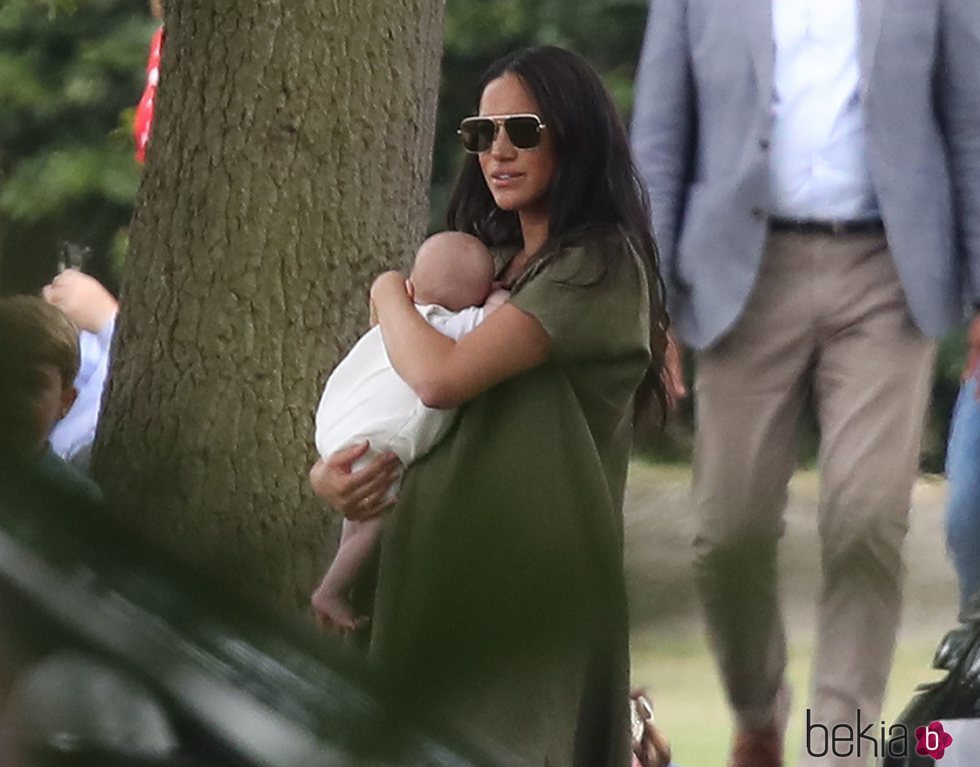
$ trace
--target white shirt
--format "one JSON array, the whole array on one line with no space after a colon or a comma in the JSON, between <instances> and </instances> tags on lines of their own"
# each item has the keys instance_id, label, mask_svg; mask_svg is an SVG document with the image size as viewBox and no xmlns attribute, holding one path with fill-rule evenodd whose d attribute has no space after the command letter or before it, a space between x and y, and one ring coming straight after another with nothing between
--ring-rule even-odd
<instances>
[{"instance_id":1,"label":"white shirt","mask_svg":"<svg viewBox=\"0 0 980 767\"><path fill-rule=\"evenodd\" d=\"M358 341L330 375L320 400L315 419L315 443L319 454L325 457L338 450L366 440L370 442L370 451L353 465L356 470L376 455L391 449L406 467L433 448L450 427L455 411L428 408L392 367L384 346L380 327L375 326ZM484 318L483 307L470 307L455 313L437 305L417 305L416 309L429 324L444 335L457 340L475 328Z\"/></svg>"},{"instance_id":2,"label":"white shirt","mask_svg":"<svg viewBox=\"0 0 980 767\"><path fill-rule=\"evenodd\" d=\"M68 413L57 423L49 437L52 450L63 459L87 470L99 416L103 391L109 368L109 355L116 317L115 313L97 335L83 329L80 333L80 368L74 382L78 392L76 399Z\"/></svg>"},{"instance_id":3,"label":"white shirt","mask_svg":"<svg viewBox=\"0 0 980 767\"><path fill-rule=\"evenodd\" d=\"M772 216L824 220L862 220L880 217L870 174L867 154L865 116L861 98L859 18L859 0L772 0L773 34L775 45L773 112L770 167L770 211Z\"/></svg>"}]
</instances>

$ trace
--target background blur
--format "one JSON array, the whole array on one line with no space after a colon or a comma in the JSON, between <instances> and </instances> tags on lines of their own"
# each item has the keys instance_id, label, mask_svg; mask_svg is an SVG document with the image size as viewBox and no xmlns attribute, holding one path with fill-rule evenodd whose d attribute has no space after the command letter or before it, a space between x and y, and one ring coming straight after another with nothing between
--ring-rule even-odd
<instances>
[{"instance_id":1,"label":"background blur","mask_svg":"<svg viewBox=\"0 0 980 767\"><path fill-rule=\"evenodd\" d=\"M147 4L128 0L7 0L0 4L0 293L33 292L50 279L64 254L91 249L89 269L115 293L127 246L127 227L141 172L134 159L130 128L134 109L142 90L149 40L155 26ZM445 11L445 39L431 193L430 229L442 229L446 202L461 159L455 132L459 119L476 111L476 86L485 67L498 56L516 47L538 43L560 44L584 54L601 73L627 122L632 109L632 80L645 26L648 0L448 0ZM948 339L941 349L930 421L923 453L923 469L942 471L948 421L956 391L964 347L962 332ZM686 461L690 456L691 414L689 402L664 434L641 434L640 451L657 460ZM816 430L811 423L801 452L804 463L812 462Z\"/></svg>"},{"instance_id":2,"label":"background blur","mask_svg":"<svg viewBox=\"0 0 980 767\"><path fill-rule=\"evenodd\" d=\"M91 249L90 271L115 292L127 247L127 231L141 170L133 158L131 120L143 87L149 41L155 26L147 4L132 0L0 0L0 293L35 292L52 277L62 256ZM660 718L675 741L676 760L685 767L721 764L728 741L728 719L699 626L689 562L691 407L689 400L663 435L651 430L642 436L631 476L627 512L627 556L634 621L634 666L637 683L650 686ZM460 119L476 110L476 85L489 62L515 47L538 43L560 44L584 54L601 72L627 122L632 108L632 80L649 6L647 0L448 0L445 11L445 38L431 196L430 229L442 228L446 201L461 158L455 130ZM957 389L965 342L961 331L945 341L941 349L922 464L926 474L917 489L909 547L909 603L886 715L894 718L915 683L929 676L928 660L935 642L955 619L955 587L940 537L945 490L942 479L928 474L942 470L948 420ZM806 696L805 675L811 640L813 593L819 578L814 518L816 477L806 470L793 479L783 571L797 709ZM811 423L801 451L804 466L812 465L815 428ZM788 738L798 744L801 730L795 719Z\"/></svg>"}]
</instances>

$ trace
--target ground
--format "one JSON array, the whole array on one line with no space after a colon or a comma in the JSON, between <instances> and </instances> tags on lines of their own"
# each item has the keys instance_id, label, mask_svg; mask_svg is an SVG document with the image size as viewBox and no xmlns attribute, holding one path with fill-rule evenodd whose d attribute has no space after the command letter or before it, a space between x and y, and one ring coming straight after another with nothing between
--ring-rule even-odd
<instances>
[{"instance_id":1,"label":"ground","mask_svg":"<svg viewBox=\"0 0 980 767\"><path fill-rule=\"evenodd\" d=\"M691 530L690 469L685 467L656 467L636 461L631 468L625 512L627 577L630 590L634 684L648 688L654 701L657 719L673 742L675 763L681 767L724 767L730 735L730 721L705 640L691 574ZM942 635L956 624L957 600L955 577L944 547L942 523L946 489L943 478L929 475L919 479L914 492L910 530L905 549L907 570L903 621L883 717L889 724L903 708L916 684L939 676L930 666L933 651ZM818 484L816 472L798 472L791 484L786 533L781 545L780 582L790 648L789 678L794 690L793 710L787 733L787 767L794 767L804 732L803 716L814 621L814 605L820 577L815 512Z\"/></svg>"}]
</instances>

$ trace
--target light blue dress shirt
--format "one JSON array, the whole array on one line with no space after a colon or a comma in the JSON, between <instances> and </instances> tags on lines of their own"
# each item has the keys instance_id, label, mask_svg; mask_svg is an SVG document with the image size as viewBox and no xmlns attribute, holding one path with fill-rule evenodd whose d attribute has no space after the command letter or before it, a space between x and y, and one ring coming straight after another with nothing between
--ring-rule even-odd
<instances>
[{"instance_id":1,"label":"light blue dress shirt","mask_svg":"<svg viewBox=\"0 0 980 767\"><path fill-rule=\"evenodd\" d=\"M773 108L770 168L770 213L778 217L825 220L862 220L879 218L878 206L869 171L859 65L859 0L773 0L772 9L775 46Z\"/></svg>"},{"instance_id":2,"label":"light blue dress shirt","mask_svg":"<svg viewBox=\"0 0 980 767\"><path fill-rule=\"evenodd\" d=\"M75 381L78 393L74 404L65 416L55 426L49 438L52 451L70 463L87 470L101 405L102 394L109 368L109 354L115 323L115 314L97 335L82 329L80 336L81 365Z\"/></svg>"}]
</instances>

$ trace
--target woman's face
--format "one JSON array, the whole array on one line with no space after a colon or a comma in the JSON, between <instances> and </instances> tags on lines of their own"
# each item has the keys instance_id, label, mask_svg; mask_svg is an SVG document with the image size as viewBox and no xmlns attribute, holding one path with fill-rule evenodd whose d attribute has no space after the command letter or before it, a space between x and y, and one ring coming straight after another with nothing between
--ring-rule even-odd
<instances>
[{"instance_id":1,"label":"woman's face","mask_svg":"<svg viewBox=\"0 0 980 767\"><path fill-rule=\"evenodd\" d=\"M518 149L513 146L505 129L500 127L490 149L478 156L485 180L498 208L523 214L547 215L549 189L557 169L557 158L551 133L547 126L542 130L538 146L532 149ZM540 115L539 106L517 75L508 72L487 84L480 101L479 112L481 116L488 115L499 116L528 113Z\"/></svg>"}]
</instances>

